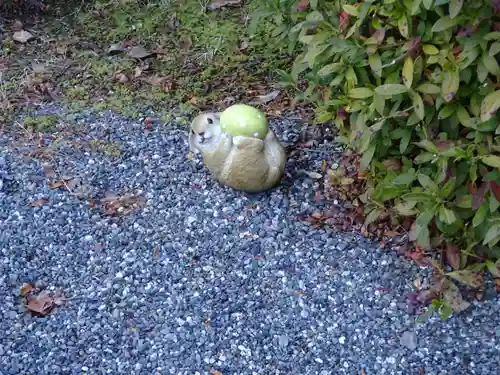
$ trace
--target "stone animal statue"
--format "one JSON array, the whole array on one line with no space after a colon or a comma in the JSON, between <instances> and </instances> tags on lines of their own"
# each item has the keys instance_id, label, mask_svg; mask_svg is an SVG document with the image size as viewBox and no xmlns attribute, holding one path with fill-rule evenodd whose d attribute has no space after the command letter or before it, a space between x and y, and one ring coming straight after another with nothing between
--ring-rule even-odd
<instances>
[{"instance_id":1,"label":"stone animal statue","mask_svg":"<svg viewBox=\"0 0 500 375\"><path fill-rule=\"evenodd\" d=\"M190 151L201 153L205 164L215 179L222 184L231 188L249 193L255 193L262 192L277 186L284 173L286 158L285 150L272 130L268 129L266 135L260 138L250 136L230 135L221 128L221 113L202 113L192 120L189 138Z\"/></svg>"}]
</instances>

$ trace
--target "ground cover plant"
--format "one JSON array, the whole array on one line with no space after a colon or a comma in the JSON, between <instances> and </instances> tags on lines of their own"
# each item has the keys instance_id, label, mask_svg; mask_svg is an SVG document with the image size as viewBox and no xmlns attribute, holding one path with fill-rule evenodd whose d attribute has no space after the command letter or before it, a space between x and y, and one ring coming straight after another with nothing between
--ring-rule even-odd
<instances>
[{"instance_id":1,"label":"ground cover plant","mask_svg":"<svg viewBox=\"0 0 500 375\"><path fill-rule=\"evenodd\" d=\"M250 39L246 30L249 13L258 7L261 1L255 0L243 3L239 0L210 2L193 0L175 1L164 0L156 1L106 0L62 2L26 0L11 2L4 13L12 16L4 22L0 60L3 76L1 89L2 97L2 108L6 112L21 103L60 99L76 109L90 106L98 110L109 108L131 117L143 116L151 109L178 114L228 105L242 99L254 98L257 105L264 105L279 95L270 84L273 72L278 68L290 67L291 58L277 48L269 48L262 36L267 33L266 25L261 26L254 38Z\"/></svg>"},{"instance_id":2,"label":"ground cover plant","mask_svg":"<svg viewBox=\"0 0 500 375\"><path fill-rule=\"evenodd\" d=\"M500 129L497 112L500 105L499 77L500 27L500 4L495 1L430 0L376 1L275 0L270 6L255 13L253 22L257 24L264 19L274 21L275 27L272 36L287 44L297 55L292 69L280 72L283 86L297 89L297 97L315 104L317 122L333 121L340 132L339 139L358 155L357 175L348 182L362 184L364 193L359 198L368 227L389 219L393 225L407 223L410 240L415 241L410 256L419 261L425 260L435 268L436 281L429 299L432 303L428 314L438 309L444 318L467 307L460 294L457 285L481 289L485 269L499 278L500 238Z\"/></svg>"}]
</instances>

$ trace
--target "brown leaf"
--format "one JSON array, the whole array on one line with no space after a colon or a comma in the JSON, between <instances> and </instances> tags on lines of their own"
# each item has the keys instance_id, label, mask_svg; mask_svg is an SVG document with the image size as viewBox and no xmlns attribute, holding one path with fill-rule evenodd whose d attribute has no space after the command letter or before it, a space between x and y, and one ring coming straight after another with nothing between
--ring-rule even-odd
<instances>
[{"instance_id":1,"label":"brown leaf","mask_svg":"<svg viewBox=\"0 0 500 375\"><path fill-rule=\"evenodd\" d=\"M321 212L317 211L316 211L312 213L311 216L312 218L319 219L323 218L323 214Z\"/></svg>"},{"instance_id":2,"label":"brown leaf","mask_svg":"<svg viewBox=\"0 0 500 375\"><path fill-rule=\"evenodd\" d=\"M218 371L214 369L211 369L210 372L210 374L215 375L223 375L222 372Z\"/></svg>"},{"instance_id":3,"label":"brown leaf","mask_svg":"<svg viewBox=\"0 0 500 375\"><path fill-rule=\"evenodd\" d=\"M43 205L49 202L49 199L47 198L42 198L40 199L32 202L29 204L33 207L38 207Z\"/></svg>"},{"instance_id":4,"label":"brown leaf","mask_svg":"<svg viewBox=\"0 0 500 375\"><path fill-rule=\"evenodd\" d=\"M493 194L498 202L500 202L500 184L494 181L490 181L489 184L490 189Z\"/></svg>"},{"instance_id":5,"label":"brown leaf","mask_svg":"<svg viewBox=\"0 0 500 375\"><path fill-rule=\"evenodd\" d=\"M18 31L14 32L13 37L12 35L13 40L23 44L35 38L32 34L27 31L23 30Z\"/></svg>"},{"instance_id":6,"label":"brown leaf","mask_svg":"<svg viewBox=\"0 0 500 375\"><path fill-rule=\"evenodd\" d=\"M446 258L448 263L456 270L460 269L461 257L461 252L459 248L455 245L451 243L447 243L446 250Z\"/></svg>"},{"instance_id":7,"label":"brown leaf","mask_svg":"<svg viewBox=\"0 0 500 375\"><path fill-rule=\"evenodd\" d=\"M65 187L67 183L71 181L73 179L66 179L64 180L57 180L48 184L48 187L51 189L55 189L63 187Z\"/></svg>"},{"instance_id":8,"label":"brown leaf","mask_svg":"<svg viewBox=\"0 0 500 375\"><path fill-rule=\"evenodd\" d=\"M400 160L396 159L388 159L383 161L383 164L385 168L397 171L401 170L402 166L402 164Z\"/></svg>"},{"instance_id":9,"label":"brown leaf","mask_svg":"<svg viewBox=\"0 0 500 375\"><path fill-rule=\"evenodd\" d=\"M31 284L27 283L24 283L20 289L20 294L22 297L26 296L29 292L33 290L33 286Z\"/></svg>"},{"instance_id":10,"label":"brown leaf","mask_svg":"<svg viewBox=\"0 0 500 375\"><path fill-rule=\"evenodd\" d=\"M37 314L44 315L48 314L53 309L55 305L54 300L47 291L42 291L39 295L35 297L29 296L27 298L26 308L32 312Z\"/></svg>"}]
</instances>

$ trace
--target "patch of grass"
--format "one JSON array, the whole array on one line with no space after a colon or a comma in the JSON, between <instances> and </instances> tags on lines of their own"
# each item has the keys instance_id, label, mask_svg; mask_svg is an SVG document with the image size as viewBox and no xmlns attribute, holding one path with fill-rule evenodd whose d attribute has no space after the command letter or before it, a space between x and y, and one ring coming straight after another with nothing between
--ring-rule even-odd
<instances>
[{"instance_id":1,"label":"patch of grass","mask_svg":"<svg viewBox=\"0 0 500 375\"><path fill-rule=\"evenodd\" d=\"M150 110L158 112L173 112L175 118L195 111L219 107L258 95L264 95L272 90L273 74L276 69L285 69L290 66L291 58L277 47L270 48L266 42L267 26L263 25L256 36L249 38L247 31L250 13L261 5L264 0L248 0L240 7L223 8L212 11L207 9L208 2L204 0L189 0L173 1L97 0L83 5L70 14L48 20L42 25L36 25L39 39L25 44L14 42L10 33L3 39L5 60L16 66L8 71L5 82L12 82L17 84L3 87L4 94L15 104L30 94L34 99L45 100L52 91L73 108L92 107L97 110L112 109L127 116L136 117L144 115ZM144 59L135 58L125 53L128 48L139 46L157 54ZM122 44L124 51L114 54L108 52L109 47L118 43ZM43 64L43 73L34 71L33 64Z\"/></svg>"},{"instance_id":2,"label":"patch of grass","mask_svg":"<svg viewBox=\"0 0 500 375\"><path fill-rule=\"evenodd\" d=\"M37 117L28 116L23 119L23 125L27 130L45 133L50 133L54 131L59 119L57 115L45 115L41 116L35 116Z\"/></svg>"},{"instance_id":3,"label":"patch of grass","mask_svg":"<svg viewBox=\"0 0 500 375\"><path fill-rule=\"evenodd\" d=\"M92 150L96 152L100 152L112 157L120 157L121 153L121 149L119 144L96 139L92 139L90 142L90 146Z\"/></svg>"}]
</instances>

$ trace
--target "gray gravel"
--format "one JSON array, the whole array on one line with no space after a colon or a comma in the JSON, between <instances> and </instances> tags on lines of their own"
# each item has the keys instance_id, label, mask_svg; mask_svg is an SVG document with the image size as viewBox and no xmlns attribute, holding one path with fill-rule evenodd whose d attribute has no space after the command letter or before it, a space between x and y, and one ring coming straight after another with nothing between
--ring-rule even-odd
<instances>
[{"instance_id":1,"label":"gray gravel","mask_svg":"<svg viewBox=\"0 0 500 375\"><path fill-rule=\"evenodd\" d=\"M355 235L312 229L295 217L312 211L323 203L314 201L313 181L305 175L296 176L291 184L265 194L250 196L226 189L211 181L203 165L187 160L186 130L155 123L148 133L141 122L133 122L108 113L98 115L83 112L70 117L82 134L71 139L82 142L93 137L122 145L119 159L62 144L55 155L57 172L81 179L73 193L48 189L39 160L23 157L19 141L4 133L0 139L0 315L0 374L44 375L71 374L208 374L212 368L225 375L332 374L403 374L495 374L500 365L500 298L489 292L486 301L443 323L436 316L424 325L416 325L414 311L405 298L417 276L425 280L428 273L391 252L382 250ZM46 317L32 317L24 311L18 290L27 281L52 290L62 290L69 300ZM107 217L80 197L99 196L105 192L141 194L147 201L146 206L121 218ZM292 122L274 122L280 138L291 140L296 133ZM320 165L321 155L313 152L301 163L313 172ZM47 196L50 203L33 208L28 203ZM57 111L58 107L48 106L43 111ZM298 169L291 160L288 171Z\"/></svg>"}]
</instances>

